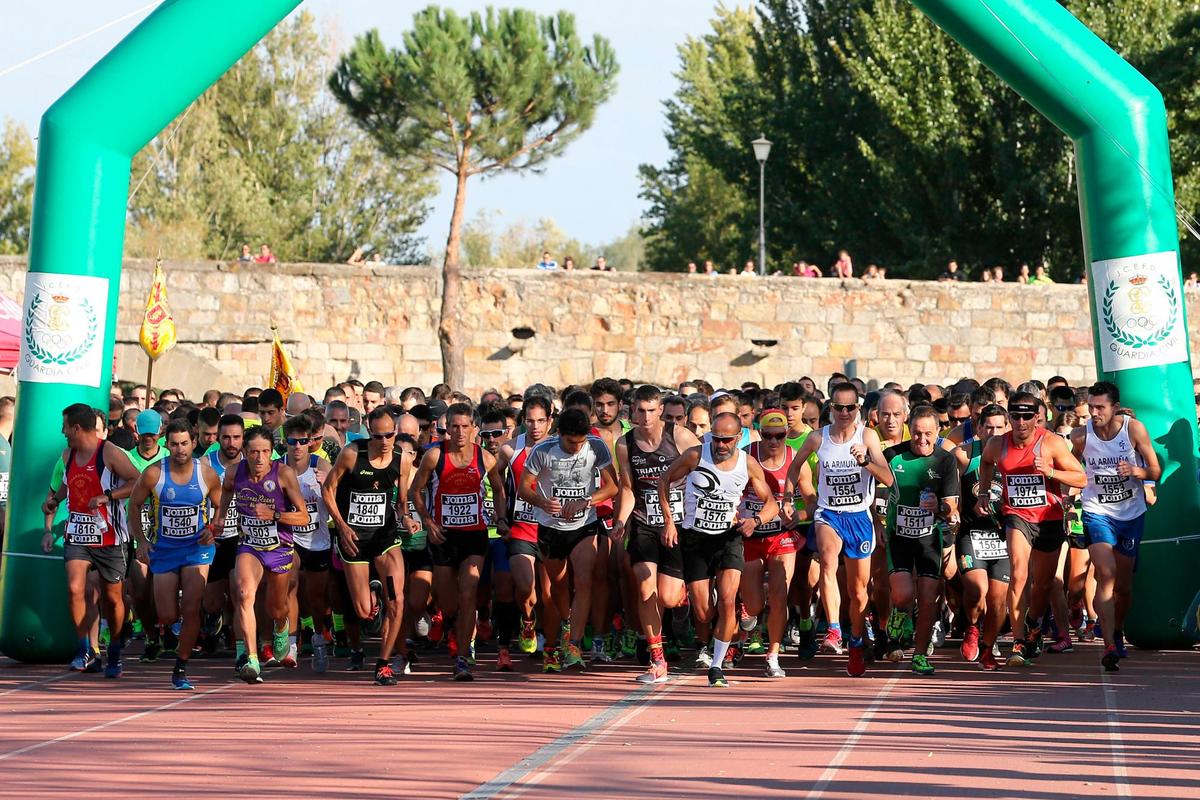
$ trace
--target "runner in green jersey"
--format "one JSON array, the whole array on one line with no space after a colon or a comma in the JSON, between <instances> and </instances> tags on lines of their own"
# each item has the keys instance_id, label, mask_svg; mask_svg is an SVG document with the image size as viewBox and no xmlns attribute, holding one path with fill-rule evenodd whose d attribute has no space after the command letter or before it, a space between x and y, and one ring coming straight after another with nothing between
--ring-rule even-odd
<instances>
[{"instance_id":1,"label":"runner in green jersey","mask_svg":"<svg viewBox=\"0 0 1200 800\"><path fill-rule=\"evenodd\" d=\"M934 672L926 656L937 612L942 565L942 534L936 518L941 517L953 531L958 525L959 469L953 454L936 448L939 425L937 414L930 406L919 406L912 412L909 425L912 438L885 450L884 457L894 477L888 500L886 523L888 569L893 608L885 633L890 638L902 628L914 597L913 573L917 575L918 610L914 641L913 672L926 676ZM902 655L899 646L890 644L887 649L888 659L898 661Z\"/></svg>"}]
</instances>

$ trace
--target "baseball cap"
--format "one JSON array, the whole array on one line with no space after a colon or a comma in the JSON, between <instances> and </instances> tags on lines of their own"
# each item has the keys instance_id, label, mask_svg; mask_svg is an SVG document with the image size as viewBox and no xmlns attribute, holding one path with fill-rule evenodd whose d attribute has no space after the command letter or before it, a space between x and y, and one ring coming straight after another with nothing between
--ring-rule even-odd
<instances>
[{"instance_id":1,"label":"baseball cap","mask_svg":"<svg viewBox=\"0 0 1200 800\"><path fill-rule=\"evenodd\" d=\"M139 436L151 434L157 435L161 431L162 425L162 419L160 414L151 408L140 412L136 418L135 426Z\"/></svg>"},{"instance_id":2,"label":"baseball cap","mask_svg":"<svg viewBox=\"0 0 1200 800\"><path fill-rule=\"evenodd\" d=\"M769 409L762 414L759 421L759 425L760 429L775 428L787 428L787 419L783 412L776 409Z\"/></svg>"}]
</instances>

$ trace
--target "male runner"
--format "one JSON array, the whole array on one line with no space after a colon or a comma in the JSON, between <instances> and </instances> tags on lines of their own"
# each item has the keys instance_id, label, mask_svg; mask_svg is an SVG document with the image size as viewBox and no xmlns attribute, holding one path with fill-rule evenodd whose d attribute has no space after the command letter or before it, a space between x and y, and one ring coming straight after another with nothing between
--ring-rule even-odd
<instances>
[{"instance_id":1,"label":"male runner","mask_svg":"<svg viewBox=\"0 0 1200 800\"><path fill-rule=\"evenodd\" d=\"M585 411L569 407L559 418L558 435L536 445L526 460L518 486L518 496L534 507L538 525L538 546L551 584L551 596L545 601L545 655L543 666L544 672L559 672L564 668L585 668L580 647L584 628L589 617L598 537L602 530L597 518L596 506L614 497L618 490L617 478L609 448L600 437L591 434L591 421ZM570 594L568 564L573 574L574 598ZM560 654L559 643L562 638L567 642ZM600 486L596 486L597 470L600 475Z\"/></svg>"},{"instance_id":2,"label":"male runner","mask_svg":"<svg viewBox=\"0 0 1200 800\"><path fill-rule=\"evenodd\" d=\"M886 544L888 504L892 488L876 484L872 518L876 534L876 548L871 558L872 579L870 601L879 630L875 631L874 654L877 659L889 655L889 646L896 644L888 641L898 631L905 644L911 642L914 633L911 623L911 591L908 606L900 608L904 615L897 618L905 623L903 628L887 632L886 622L892 619L893 605L889 572L890 568ZM881 391L874 410L877 423L873 430L879 435L881 450L885 451L910 439L910 430L907 422L910 407L908 399L898 391L886 388Z\"/></svg>"},{"instance_id":3,"label":"male runner","mask_svg":"<svg viewBox=\"0 0 1200 800\"><path fill-rule=\"evenodd\" d=\"M620 537L600 536L597 540L597 555L593 577L593 585L598 588L591 598L590 620L593 647L590 656L591 660L606 663L619 651L608 632L611 626L610 603L610 575L625 575L624 585L630 585L632 571L627 552L621 547L613 547L612 542L622 543ZM615 462L617 443L632 426L620 416L623 390L619 382L611 378L598 378L589 389L593 403L594 432L600 436L608 446L619 478L621 468ZM614 500L607 500L597 507L597 517L607 533L611 533L614 519ZM605 642L606 638L610 646L606 652Z\"/></svg>"},{"instance_id":4,"label":"male runner","mask_svg":"<svg viewBox=\"0 0 1200 800\"><path fill-rule=\"evenodd\" d=\"M488 555L485 562L478 602L483 622L490 604L496 629L498 653L497 658L497 671L511 671L513 667L510 650L510 645L517 633L518 615L514 601L514 587L507 543L501 533L500 516L507 520L507 506L497 506L493 487L490 480L485 482L484 514L488 524ZM497 471L502 477L505 473L500 457L501 447L506 443L506 417L499 407L492 407L482 413L478 435L480 446L497 460Z\"/></svg>"},{"instance_id":5,"label":"male runner","mask_svg":"<svg viewBox=\"0 0 1200 800\"><path fill-rule=\"evenodd\" d=\"M681 606L685 597L682 556L678 544L668 547L663 543L664 507L659 503L658 481L682 451L699 445L695 436L683 426L661 422L660 390L648 383L635 390L633 401L633 429L622 437L617 447L618 474L621 487L613 536L628 538L627 550L636 583L638 600L637 617L649 650L650 664L647 672L637 677L639 683L662 683L668 680L668 669L663 646L663 611ZM681 482L669 488L667 507L675 524L680 525L683 519L683 486Z\"/></svg>"},{"instance_id":6,"label":"male runner","mask_svg":"<svg viewBox=\"0 0 1200 800\"><path fill-rule=\"evenodd\" d=\"M788 628L788 639L798 647L801 659L811 659L816 653L815 624L812 618L812 601L819 579L819 568L813 566L813 558L816 552L816 538L812 528L812 511L806 511L802 494L798 494L794 499L796 539L799 545L794 566L794 576L790 586L788 599L791 619ZM805 386L803 378L800 382L783 383L779 388L781 407L787 419L787 431L785 442L793 451L798 451L812 432L819 426L820 404ZM816 455L809 456L810 472L816 468Z\"/></svg>"},{"instance_id":7,"label":"male runner","mask_svg":"<svg viewBox=\"0 0 1200 800\"><path fill-rule=\"evenodd\" d=\"M137 616L144 626L145 636L143 651L139 658L139 663L154 663L163 651L162 639L168 639L168 648L172 637L170 625L162 626L158 624L152 580L146 564L135 556L135 552L130 554L127 576ZM159 444L163 422L160 413L152 408L140 412L136 417L135 428L137 435L137 445L127 452L129 460L141 474L150 466L167 457L169 451ZM141 522L144 530L153 530L153 525L149 507L143 506ZM132 539L132 546L136 548L137 542Z\"/></svg>"},{"instance_id":8,"label":"male runner","mask_svg":"<svg viewBox=\"0 0 1200 800\"><path fill-rule=\"evenodd\" d=\"M1082 492L1084 533L1096 575L1095 605L1105 642L1102 664L1106 671L1118 671L1120 658L1127 657L1122 627L1132 599L1132 576L1143 531L1146 507L1145 482L1159 480L1162 470L1146 428L1140 421L1119 413L1120 395L1115 384L1102 380L1088 389L1088 422L1071 433L1072 452L1082 461L1087 480Z\"/></svg>"},{"instance_id":9,"label":"male runner","mask_svg":"<svg viewBox=\"0 0 1200 800\"><path fill-rule=\"evenodd\" d=\"M942 568L942 529L936 518L946 519L952 531L958 529L959 473L953 454L935 447L940 426L936 411L931 406L922 405L915 408L909 420L910 440L889 447L883 455L893 476L885 521L887 537L886 555L893 608L886 627L886 636L891 641L887 654L890 660L899 661L903 654L901 635L914 598L913 574L917 576L916 594L918 605L911 670L918 675L933 675L934 669L926 656L937 614Z\"/></svg>"},{"instance_id":10,"label":"male runner","mask_svg":"<svg viewBox=\"0 0 1200 800\"><path fill-rule=\"evenodd\" d=\"M664 424L677 426L681 428L685 426L687 421L687 403L686 399L678 395L672 395L662 401L662 411L661 418Z\"/></svg>"},{"instance_id":11,"label":"male runner","mask_svg":"<svg viewBox=\"0 0 1200 800\"><path fill-rule=\"evenodd\" d=\"M309 517L294 471L279 461L273 461L274 437L267 426L256 426L245 433L243 447L244 459L235 469L226 471L221 494L222 506L216 519L225 519L230 505L236 505L240 536L236 563L236 622L239 635L237 668L239 676L248 683L260 683L261 669L258 658L255 604L259 583L266 577L266 608L273 622L273 652L286 653L288 649L289 619L288 606L289 574L293 568L295 556L290 526L306 524Z\"/></svg>"},{"instance_id":12,"label":"male runner","mask_svg":"<svg viewBox=\"0 0 1200 800\"><path fill-rule=\"evenodd\" d=\"M983 670L990 671L1000 668L992 651L1004 618L1011 572L1011 565L1004 533L995 513L980 517L973 499L984 494L978 487L979 465L984 444L992 437L1005 435L1010 429L1007 411L1001 405L989 404L983 408L975 423L972 439L954 450L961 472L962 519L956 540L956 548L963 585L963 610L969 622L959 651L967 662L978 661ZM993 494L998 499L1000 487L996 486Z\"/></svg>"},{"instance_id":13,"label":"male runner","mask_svg":"<svg viewBox=\"0 0 1200 800\"><path fill-rule=\"evenodd\" d=\"M159 624L166 628L181 620L176 659L171 680L173 689L187 691L194 689L187 676L187 665L198 636L201 623L201 606L209 568L215 555L214 536L215 523L211 522L210 504L219 505L221 498L221 478L202 460L194 457L196 442L195 433L186 420L173 420L164 431L169 457L148 466L136 483L129 501L129 527L138 544L137 558L149 566ZM142 510L149 498L154 524L153 544L142 523Z\"/></svg>"},{"instance_id":14,"label":"male runner","mask_svg":"<svg viewBox=\"0 0 1200 800\"><path fill-rule=\"evenodd\" d=\"M671 485L686 478L682 534L671 516L663 515L663 544L668 548L678 543L682 552L684 576L693 612L699 622L711 622L715 611L718 617L713 629L713 652L708 677L710 687L724 687L728 684L721 667L738 625L736 603L744 561L743 540L752 535L756 528L773 521L779 515L779 506L766 482L762 467L736 444L742 436L742 424L736 413L722 412L715 417L710 442L690 447L676 458L658 482L660 508L670 508ZM763 505L760 512L738 520L738 508L748 487ZM715 578L719 609L712 608L711 594Z\"/></svg>"},{"instance_id":15,"label":"male runner","mask_svg":"<svg viewBox=\"0 0 1200 800\"><path fill-rule=\"evenodd\" d=\"M1088 479L1065 441L1044 427L1044 406L1039 398L1025 391L1012 394L1008 407L1013 430L988 441L981 454L976 516L988 514L989 488L995 475L1003 487L1002 512L1011 565L1011 580L1008 593L1009 614L1014 638L1013 648L1007 662L1011 667L1030 664L1040 646L1042 616L1045 612L1062 545L1066 539L1063 502L1064 487L1084 488Z\"/></svg>"},{"instance_id":16,"label":"male runner","mask_svg":"<svg viewBox=\"0 0 1200 800\"><path fill-rule=\"evenodd\" d=\"M788 603L789 589L795 569L797 551L804 548L804 534L796 531L796 522L803 512L797 511L787 523L781 516L758 525L744 543L745 564L740 585L746 613L757 618L766 605L769 609L767 624L768 642L765 673L768 678L783 678L787 675L778 662L789 612ZM777 503L782 504L786 480L795 452L786 442L789 424L784 412L769 408L759 419L760 441L752 443L747 450L752 462L757 461L761 466L766 483ZM738 516L744 518L762 514L764 503L749 489L744 493ZM764 570L767 578L767 591L765 597L763 590Z\"/></svg>"},{"instance_id":17,"label":"male runner","mask_svg":"<svg viewBox=\"0 0 1200 800\"><path fill-rule=\"evenodd\" d=\"M508 500L509 535L507 541L508 554L514 585L514 598L520 613L519 649L524 653L531 654L537 651L536 628L534 612L537 601L537 562L540 558L538 547L538 526L535 508L518 494L517 488L521 480L528 457L534 448L549 436L552 413L552 402L544 397L535 395L524 398L522 413L525 431L521 440L505 444L498 459L498 469L503 471L507 468L505 495Z\"/></svg>"},{"instance_id":18,"label":"male runner","mask_svg":"<svg viewBox=\"0 0 1200 800\"><path fill-rule=\"evenodd\" d=\"M222 631L224 616L227 610L232 613L232 594L229 590L229 580L236 562L239 534L237 504L213 505L214 518L220 523L216 531L215 554L209 569L203 604L205 615L202 635L206 652L214 653L219 645L218 637ZM219 419L217 447L209 451L205 458L223 484L228 470L236 468L243 458L244 419L235 414L225 414ZM229 509L223 520L214 515L224 505Z\"/></svg>"},{"instance_id":19,"label":"male runner","mask_svg":"<svg viewBox=\"0 0 1200 800\"><path fill-rule=\"evenodd\" d=\"M132 491L139 474L125 452L115 445L101 440L97 432L97 412L86 404L77 403L64 408L62 432L69 447L61 454L65 469L65 481L43 505L43 514L53 514L63 499L67 500L68 515L65 532L64 549L69 609L79 642L79 650L70 668L80 671L91 671L96 658L90 645L91 622L87 616L85 595L88 571L95 569L103 585L102 598L111 637L105 670L106 678L119 678L122 673L122 630L125 619L123 584L127 571L128 537L124 500Z\"/></svg>"},{"instance_id":20,"label":"male runner","mask_svg":"<svg viewBox=\"0 0 1200 800\"><path fill-rule=\"evenodd\" d=\"M821 596L830 625L822 649L841 654L840 597L837 576L839 557L844 552L851 633L847 673L854 678L865 673L864 641L868 583L871 567L870 558L875 548L875 535L869 512L876 481L890 487L892 475L883 458L878 435L860 422L858 390L852 383L842 382L834 385L831 391L833 422L810 434L793 461L787 477L784 498L784 514L790 519L789 512L801 471L806 469L809 456L815 453L818 458L819 480L813 494L805 498L806 506L815 508L814 525L821 567Z\"/></svg>"},{"instance_id":21,"label":"male runner","mask_svg":"<svg viewBox=\"0 0 1200 800\"><path fill-rule=\"evenodd\" d=\"M434 567L435 592L444 616L457 619L456 627L458 651L452 676L458 681L474 680L470 670L476 626L476 601L483 563L488 550L487 520L484 514L484 477L492 484L495 504L504 506L503 478L497 469L496 459L476 444L477 430L472 408L464 403L455 403L446 410L446 432L444 440L430 447L421 458L409 492L430 542L430 552ZM502 519L498 527L503 528L508 524Z\"/></svg>"},{"instance_id":22,"label":"male runner","mask_svg":"<svg viewBox=\"0 0 1200 800\"><path fill-rule=\"evenodd\" d=\"M370 571L374 565L385 592L383 606L385 615L380 652L375 664L375 682L380 685L395 685L397 680L389 660L401 630L405 574L401 537L397 522L397 507L400 491L403 456L395 447L396 423L385 407L378 407L366 417L370 440L356 442L344 448L323 483L322 494L326 508L338 534L336 542L337 553L344 565L344 572L356 616L364 621L373 617Z\"/></svg>"}]
</instances>

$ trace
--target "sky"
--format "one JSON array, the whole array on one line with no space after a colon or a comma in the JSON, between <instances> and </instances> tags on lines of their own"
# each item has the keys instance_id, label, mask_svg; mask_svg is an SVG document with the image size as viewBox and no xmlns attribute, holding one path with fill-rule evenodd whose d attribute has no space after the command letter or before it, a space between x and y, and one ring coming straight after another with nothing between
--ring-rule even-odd
<instances>
[{"instance_id":1,"label":"sky","mask_svg":"<svg viewBox=\"0 0 1200 800\"><path fill-rule=\"evenodd\" d=\"M706 33L716 4L710 0L611 0L605 3L564 0L519 0L515 4L547 15L565 7L576 14L578 29L586 41L596 32L611 40L620 66L617 93L599 111L594 125L540 175L506 175L472 182L468 190L468 219L484 208L498 210L502 224L552 217L570 237L598 245L622 236L639 219L646 204L638 196L637 166L642 163L662 164L667 160L662 103L676 90L677 46L688 37ZM35 133L42 113L148 13L147 0L42 0L32 3L4 0L0 4L0 72L134 11L139 13L33 63L0 77L0 116L13 118ZM322 24L336 30L345 48L356 34L377 26L385 43L397 46L415 11L427 4L376 0L305 0L299 8L311 11ZM435 249L444 243L451 211L453 183L447 175L421 233ZM482 2L442 2L460 12L485 8Z\"/></svg>"}]
</instances>

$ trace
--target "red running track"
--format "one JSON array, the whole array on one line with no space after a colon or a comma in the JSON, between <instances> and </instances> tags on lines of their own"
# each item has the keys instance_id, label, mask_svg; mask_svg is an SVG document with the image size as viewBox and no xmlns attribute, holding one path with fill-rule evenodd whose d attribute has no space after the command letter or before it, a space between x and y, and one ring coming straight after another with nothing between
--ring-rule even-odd
<instances>
[{"instance_id":1,"label":"red running track","mask_svg":"<svg viewBox=\"0 0 1200 800\"><path fill-rule=\"evenodd\" d=\"M792 655L782 658L787 680L761 678L762 658L747 658L727 690L709 689L701 672L684 672L662 687L638 688L629 664L600 666L578 675L542 676L523 658L515 675L496 675L485 658L472 684L450 682L447 661L427 659L397 687L375 687L366 673L269 670L267 684L252 687L233 680L227 661L195 660L191 672L198 691L185 695L169 690L170 661L129 665L119 682L0 660L0 797L37 798L91 795L116 797L543 798L887 798L899 796L1041 800L1082 797L1199 798L1200 782L1200 654L1135 652L1119 674L1103 676L1094 645L1068 655L1043 655L1037 667L989 674L959 662L953 648L937 652L935 677L915 677L902 665L874 665L865 679L847 679L841 658L820 657L804 670Z\"/></svg>"}]
</instances>

